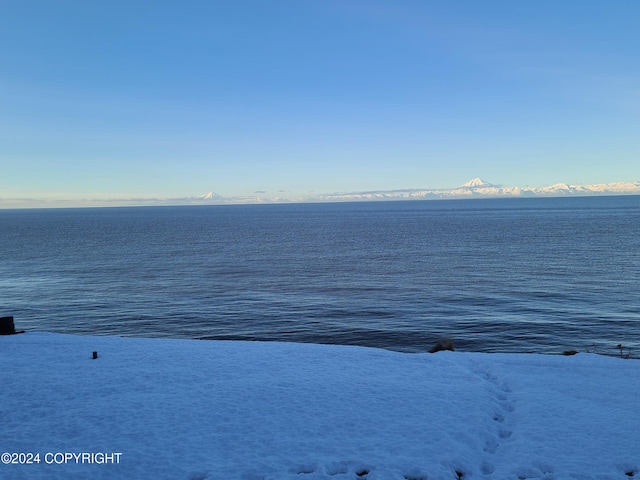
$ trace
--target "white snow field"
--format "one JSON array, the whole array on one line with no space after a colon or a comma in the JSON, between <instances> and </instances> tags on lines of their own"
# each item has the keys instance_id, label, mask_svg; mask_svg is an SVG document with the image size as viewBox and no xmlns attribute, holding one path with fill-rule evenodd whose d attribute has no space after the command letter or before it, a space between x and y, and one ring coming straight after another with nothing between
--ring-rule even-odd
<instances>
[{"instance_id":1,"label":"white snow field","mask_svg":"<svg viewBox=\"0 0 640 480\"><path fill-rule=\"evenodd\" d=\"M155 480L254 479L408 480L427 479L628 479L640 475L640 361L586 354L567 357L526 354L493 354L450 352L410 354L371 348L306 344L95 337L29 332L0 338L0 479L151 479Z\"/></svg>"}]
</instances>

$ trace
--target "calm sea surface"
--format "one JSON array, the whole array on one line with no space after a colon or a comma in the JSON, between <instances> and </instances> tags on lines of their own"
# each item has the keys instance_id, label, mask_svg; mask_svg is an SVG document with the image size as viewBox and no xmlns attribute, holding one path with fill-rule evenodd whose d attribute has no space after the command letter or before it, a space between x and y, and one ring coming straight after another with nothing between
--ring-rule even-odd
<instances>
[{"instance_id":1,"label":"calm sea surface","mask_svg":"<svg viewBox=\"0 0 640 480\"><path fill-rule=\"evenodd\" d=\"M14 315L17 329L84 334L209 339L246 339L367 345L411 352L428 350L439 337L450 336L459 350L558 353L570 349L616 354L620 343L640 357L640 196L537 199L514 199L318 204L21 210L0 210L0 315Z\"/></svg>"}]
</instances>

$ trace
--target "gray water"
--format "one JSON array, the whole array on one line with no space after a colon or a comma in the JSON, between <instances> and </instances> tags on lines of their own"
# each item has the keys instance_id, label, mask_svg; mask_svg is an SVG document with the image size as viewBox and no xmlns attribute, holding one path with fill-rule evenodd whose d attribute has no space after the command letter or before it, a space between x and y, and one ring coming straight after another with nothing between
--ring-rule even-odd
<instances>
[{"instance_id":1,"label":"gray water","mask_svg":"<svg viewBox=\"0 0 640 480\"><path fill-rule=\"evenodd\" d=\"M17 329L83 334L210 339L241 339L365 345L411 352L428 350L439 337L452 337L458 350L557 353L571 349L618 355L618 343L640 357L640 196L606 197L385 202L364 203L16 210L0 210L0 315L14 315Z\"/></svg>"}]
</instances>

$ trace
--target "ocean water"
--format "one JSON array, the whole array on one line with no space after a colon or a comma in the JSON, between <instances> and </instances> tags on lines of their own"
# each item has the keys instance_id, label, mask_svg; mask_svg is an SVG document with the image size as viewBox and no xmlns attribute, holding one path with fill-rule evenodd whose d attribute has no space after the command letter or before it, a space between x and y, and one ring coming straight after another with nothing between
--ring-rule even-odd
<instances>
[{"instance_id":1,"label":"ocean water","mask_svg":"<svg viewBox=\"0 0 640 480\"><path fill-rule=\"evenodd\" d=\"M636 196L607 197L502 199L315 204L0 210L0 315L13 315L18 329L98 335L286 341L364 345L410 352L426 351L441 337L451 337L457 349L470 351L559 353L571 349L617 355L621 344L625 353L640 357L640 197Z\"/></svg>"}]
</instances>

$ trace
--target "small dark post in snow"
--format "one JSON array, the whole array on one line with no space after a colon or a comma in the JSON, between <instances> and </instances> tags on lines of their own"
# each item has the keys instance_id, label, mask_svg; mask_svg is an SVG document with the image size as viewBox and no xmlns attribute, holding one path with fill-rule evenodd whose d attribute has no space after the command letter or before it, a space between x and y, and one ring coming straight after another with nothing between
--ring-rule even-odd
<instances>
[{"instance_id":1,"label":"small dark post in snow","mask_svg":"<svg viewBox=\"0 0 640 480\"><path fill-rule=\"evenodd\" d=\"M93 357L91 358L96 359L98 358L98 352L96 351L93 352Z\"/></svg>"},{"instance_id":2,"label":"small dark post in snow","mask_svg":"<svg viewBox=\"0 0 640 480\"><path fill-rule=\"evenodd\" d=\"M24 333L24 331L16 331L14 324L14 316L6 316L4 317L0 317L0 335L12 335L17 334Z\"/></svg>"},{"instance_id":3,"label":"small dark post in snow","mask_svg":"<svg viewBox=\"0 0 640 480\"><path fill-rule=\"evenodd\" d=\"M14 319L13 316L9 316L5 317L0 317L0 335L10 335L15 333Z\"/></svg>"}]
</instances>

